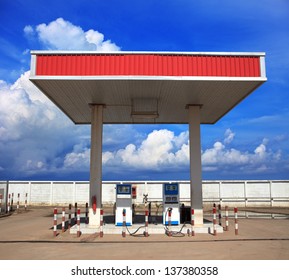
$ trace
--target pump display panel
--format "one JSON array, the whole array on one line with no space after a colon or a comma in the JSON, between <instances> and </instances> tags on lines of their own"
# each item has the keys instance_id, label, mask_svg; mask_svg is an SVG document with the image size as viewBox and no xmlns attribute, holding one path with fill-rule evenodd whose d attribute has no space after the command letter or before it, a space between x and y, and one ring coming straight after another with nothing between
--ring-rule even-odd
<instances>
[{"instance_id":1,"label":"pump display panel","mask_svg":"<svg viewBox=\"0 0 289 280\"><path fill-rule=\"evenodd\" d=\"M165 184L165 194L168 195L178 195L178 184Z\"/></svg>"},{"instance_id":2,"label":"pump display panel","mask_svg":"<svg viewBox=\"0 0 289 280\"><path fill-rule=\"evenodd\" d=\"M123 185L125 184L119 184L121 185L117 185L117 194L131 194L131 185L129 184Z\"/></svg>"},{"instance_id":3,"label":"pump display panel","mask_svg":"<svg viewBox=\"0 0 289 280\"><path fill-rule=\"evenodd\" d=\"M164 202L167 203L178 203L179 201L179 186L176 182L176 184L164 184Z\"/></svg>"}]
</instances>

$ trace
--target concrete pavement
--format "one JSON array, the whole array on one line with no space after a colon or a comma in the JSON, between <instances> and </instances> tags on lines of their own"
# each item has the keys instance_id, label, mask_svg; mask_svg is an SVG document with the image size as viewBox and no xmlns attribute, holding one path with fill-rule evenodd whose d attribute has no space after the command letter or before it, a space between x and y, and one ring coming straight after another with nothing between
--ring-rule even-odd
<instances>
[{"instance_id":1,"label":"concrete pavement","mask_svg":"<svg viewBox=\"0 0 289 280\"><path fill-rule=\"evenodd\" d=\"M134 237L127 235L126 239L119 235L105 235L102 239L96 235L83 235L78 238L67 231L63 233L58 229L58 237L53 237L52 229L53 221L52 215L53 207L35 207L28 210L8 216L0 218L0 259L5 260L43 260L98 259L109 260L132 259L163 260L167 259L192 260L262 260L289 260L289 219L239 219L239 235L234 235L234 221L230 218L230 227L228 232L221 233L216 236L209 234L198 234L193 237L169 237L165 235L151 234L148 238L142 237Z\"/></svg>"}]
</instances>

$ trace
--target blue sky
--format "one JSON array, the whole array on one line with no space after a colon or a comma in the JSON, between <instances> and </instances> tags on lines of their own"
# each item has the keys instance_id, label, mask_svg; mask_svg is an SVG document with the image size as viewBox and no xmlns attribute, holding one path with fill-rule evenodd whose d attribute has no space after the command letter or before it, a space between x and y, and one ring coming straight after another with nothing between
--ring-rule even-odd
<instances>
[{"instance_id":1,"label":"blue sky","mask_svg":"<svg viewBox=\"0 0 289 280\"><path fill-rule=\"evenodd\" d=\"M158 0L135 1L129 0L81 0L52 0L48 1L38 0L0 0L0 180L89 180L90 127L86 125L75 125L29 82L30 50L63 49L85 50L90 49L101 51L111 50L130 51L205 51L244 52L266 52L266 68L268 81L215 124L201 126L203 179L289 179L289 104L288 100L289 88L289 2L285 0L238 0L234 1L224 0ZM189 180L188 141L188 125L104 125L103 159L103 180Z\"/></svg>"}]
</instances>

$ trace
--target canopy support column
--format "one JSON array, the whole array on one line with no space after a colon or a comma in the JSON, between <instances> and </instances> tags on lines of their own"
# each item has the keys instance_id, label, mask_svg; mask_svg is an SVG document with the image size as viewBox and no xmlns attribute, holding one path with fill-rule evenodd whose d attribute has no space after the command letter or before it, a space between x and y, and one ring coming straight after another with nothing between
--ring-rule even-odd
<instances>
[{"instance_id":1,"label":"canopy support column","mask_svg":"<svg viewBox=\"0 0 289 280\"><path fill-rule=\"evenodd\" d=\"M90 177L89 200L89 226L98 227L100 226L100 210L102 206L102 145L103 123L103 109L104 105L92 104L91 107L91 142L90 165ZM96 202L96 211L94 211L93 206L94 202ZM93 200L95 196L95 201Z\"/></svg>"},{"instance_id":2,"label":"canopy support column","mask_svg":"<svg viewBox=\"0 0 289 280\"><path fill-rule=\"evenodd\" d=\"M190 154L190 192L191 206L194 210L195 217L195 225L203 225L203 213L202 190L202 177L201 154L201 149L200 120L200 115L201 105L188 105L189 113L189 132Z\"/></svg>"}]
</instances>

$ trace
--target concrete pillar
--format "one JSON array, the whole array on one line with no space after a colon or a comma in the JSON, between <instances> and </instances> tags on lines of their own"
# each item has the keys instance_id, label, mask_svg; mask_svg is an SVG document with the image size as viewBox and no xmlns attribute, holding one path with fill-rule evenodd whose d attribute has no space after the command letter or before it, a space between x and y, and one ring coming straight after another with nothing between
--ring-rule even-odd
<instances>
[{"instance_id":1,"label":"concrete pillar","mask_svg":"<svg viewBox=\"0 0 289 280\"><path fill-rule=\"evenodd\" d=\"M90 166L90 177L89 200L89 226L96 227L100 227L100 210L102 206L102 145L103 123L103 109L104 105L91 105L91 143ZM96 195L96 199L97 207L95 214L92 208L92 197Z\"/></svg>"},{"instance_id":2,"label":"concrete pillar","mask_svg":"<svg viewBox=\"0 0 289 280\"><path fill-rule=\"evenodd\" d=\"M202 190L202 174L201 155L200 120L200 113L201 107L198 105L188 105L189 113L189 131L190 153L190 192L191 206L194 210L195 218L195 225L203 225L203 213Z\"/></svg>"}]
</instances>

